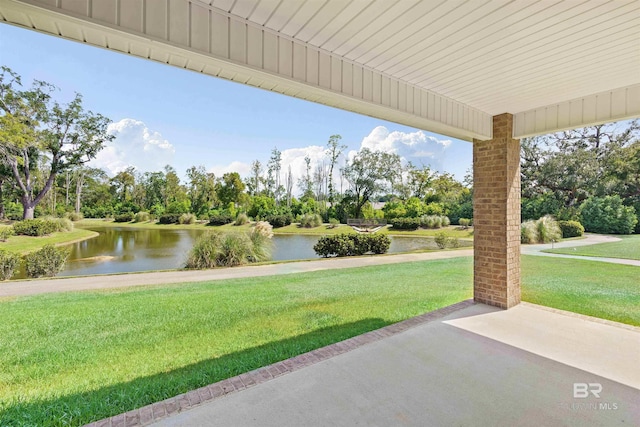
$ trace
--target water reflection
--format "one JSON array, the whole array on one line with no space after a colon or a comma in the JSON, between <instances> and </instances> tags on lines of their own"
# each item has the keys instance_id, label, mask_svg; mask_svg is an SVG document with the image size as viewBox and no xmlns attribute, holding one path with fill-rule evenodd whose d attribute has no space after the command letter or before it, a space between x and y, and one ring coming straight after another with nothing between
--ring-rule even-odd
<instances>
[{"instance_id":1,"label":"water reflection","mask_svg":"<svg viewBox=\"0 0 640 427\"><path fill-rule=\"evenodd\" d=\"M181 230L160 229L156 230L119 227L89 227L100 234L97 237L70 245L71 255L65 269L59 276L69 276L170 269L183 267L188 253L198 236L207 230L203 229ZM320 237L301 235L277 235L273 237L274 245L272 260L293 260L318 258L312 247ZM407 252L437 248L432 238L420 237L393 237L389 253ZM472 245L469 241L464 245Z\"/></svg>"}]
</instances>

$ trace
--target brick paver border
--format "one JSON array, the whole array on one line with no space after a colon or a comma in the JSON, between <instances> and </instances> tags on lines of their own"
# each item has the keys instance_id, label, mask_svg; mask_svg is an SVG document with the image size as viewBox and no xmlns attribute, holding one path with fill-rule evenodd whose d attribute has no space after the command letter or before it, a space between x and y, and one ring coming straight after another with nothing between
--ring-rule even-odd
<instances>
[{"instance_id":1,"label":"brick paver border","mask_svg":"<svg viewBox=\"0 0 640 427\"><path fill-rule=\"evenodd\" d=\"M416 326L436 320L475 304L473 300L466 300L461 302L415 317L333 344L233 377L200 388L183 394L118 415L88 424L87 427L134 427L147 425L155 421L211 401L228 394L238 392L281 376L301 369L380 340L405 331Z\"/></svg>"}]
</instances>

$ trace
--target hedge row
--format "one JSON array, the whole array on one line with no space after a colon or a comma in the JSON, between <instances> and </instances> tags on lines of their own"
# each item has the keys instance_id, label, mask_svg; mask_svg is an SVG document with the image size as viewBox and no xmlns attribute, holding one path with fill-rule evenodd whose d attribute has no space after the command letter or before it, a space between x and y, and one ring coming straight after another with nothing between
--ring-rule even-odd
<instances>
[{"instance_id":1,"label":"hedge row","mask_svg":"<svg viewBox=\"0 0 640 427\"><path fill-rule=\"evenodd\" d=\"M324 257L335 256L340 257L362 255L369 252L376 254L381 254L386 253L389 249L391 241L388 236L381 234L361 234L343 233L330 236L324 236L320 238L313 248L317 255Z\"/></svg>"},{"instance_id":2,"label":"hedge row","mask_svg":"<svg viewBox=\"0 0 640 427\"><path fill-rule=\"evenodd\" d=\"M49 243L39 250L28 254L24 257L25 270L28 277L52 277L58 274L64 267L66 261L70 253L68 249L57 247ZM0 249L0 280L9 280L16 273L19 268L21 259L20 255L4 250Z\"/></svg>"}]
</instances>

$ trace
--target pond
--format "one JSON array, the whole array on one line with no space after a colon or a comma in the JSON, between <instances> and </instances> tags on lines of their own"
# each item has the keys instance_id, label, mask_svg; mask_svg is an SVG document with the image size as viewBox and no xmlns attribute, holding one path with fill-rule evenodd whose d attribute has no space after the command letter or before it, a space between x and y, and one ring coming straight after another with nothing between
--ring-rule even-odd
<instances>
[{"instance_id":1,"label":"pond","mask_svg":"<svg viewBox=\"0 0 640 427\"><path fill-rule=\"evenodd\" d=\"M127 228L123 227L88 227L88 229L98 232L100 236L70 245L71 255L64 269L58 276L71 276L160 270L182 268L188 253L198 236L207 230L200 229L188 230L169 230L165 228L156 230ZM294 260L319 258L312 249L320 236L298 235L274 235L274 246L272 260ZM432 238L422 237L399 237L391 236L392 241L389 253L407 252L437 248ZM471 243L461 242L466 245Z\"/></svg>"}]
</instances>

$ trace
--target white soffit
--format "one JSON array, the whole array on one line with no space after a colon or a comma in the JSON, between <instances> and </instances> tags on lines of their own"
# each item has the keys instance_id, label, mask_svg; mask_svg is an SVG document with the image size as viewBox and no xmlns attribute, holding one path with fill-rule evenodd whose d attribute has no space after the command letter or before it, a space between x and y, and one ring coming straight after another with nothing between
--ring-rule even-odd
<instances>
[{"instance_id":1,"label":"white soffit","mask_svg":"<svg viewBox=\"0 0 640 427\"><path fill-rule=\"evenodd\" d=\"M507 112L515 115L514 136L519 137L640 116L640 0L519 0L197 0L0 0L0 20L37 30L337 107L464 139L487 139L491 137L491 116Z\"/></svg>"}]
</instances>

